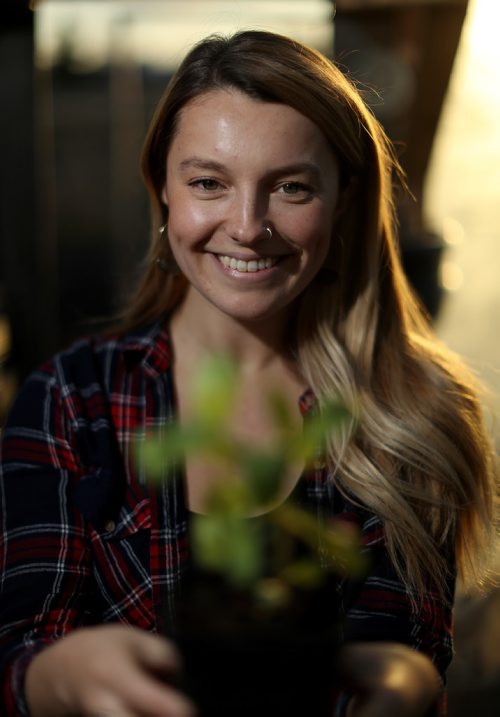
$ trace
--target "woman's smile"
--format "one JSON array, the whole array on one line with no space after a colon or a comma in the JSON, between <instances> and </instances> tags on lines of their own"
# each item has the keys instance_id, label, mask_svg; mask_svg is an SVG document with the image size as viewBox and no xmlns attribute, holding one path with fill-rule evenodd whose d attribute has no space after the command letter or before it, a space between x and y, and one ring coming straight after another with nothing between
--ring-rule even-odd
<instances>
[{"instance_id":1,"label":"woman's smile","mask_svg":"<svg viewBox=\"0 0 500 717\"><path fill-rule=\"evenodd\" d=\"M223 255L216 255L217 258L224 267L236 271L236 273L262 273L265 269L270 269L278 263L279 259L278 257L272 257L253 259L248 260L238 259L233 256Z\"/></svg>"},{"instance_id":2,"label":"woman's smile","mask_svg":"<svg viewBox=\"0 0 500 717\"><path fill-rule=\"evenodd\" d=\"M176 260L189 285L184 301L185 309L195 289L197 315L202 321L204 308L215 307L224 314L243 321L277 320L314 278L324 262L332 237L339 192L339 175L337 158L321 131L311 120L287 105L256 100L236 90L223 89L206 92L183 107L167 157L166 180L162 196L168 210L168 240Z\"/></svg>"}]
</instances>

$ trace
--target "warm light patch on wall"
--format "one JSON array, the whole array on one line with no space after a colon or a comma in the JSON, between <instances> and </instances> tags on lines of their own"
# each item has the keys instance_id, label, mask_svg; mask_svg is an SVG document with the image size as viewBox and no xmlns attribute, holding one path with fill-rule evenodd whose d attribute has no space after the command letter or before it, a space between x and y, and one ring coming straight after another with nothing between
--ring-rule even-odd
<instances>
[{"instance_id":1,"label":"warm light patch on wall","mask_svg":"<svg viewBox=\"0 0 500 717\"><path fill-rule=\"evenodd\" d=\"M333 49L333 6L331 0L205 0L101 0L44 0L37 5L36 40L37 66L47 69L56 64L63 53L70 57L74 70L91 71L111 62L125 60L162 69L172 69L196 41L214 32L228 34L240 29L259 28L287 34L328 53Z\"/></svg>"},{"instance_id":2,"label":"warm light patch on wall","mask_svg":"<svg viewBox=\"0 0 500 717\"><path fill-rule=\"evenodd\" d=\"M440 269L439 283L442 288L449 292L457 291L463 286L464 276L462 268L454 261L446 260L442 262Z\"/></svg>"},{"instance_id":3,"label":"warm light patch on wall","mask_svg":"<svg viewBox=\"0 0 500 717\"><path fill-rule=\"evenodd\" d=\"M454 246L458 246L462 244L465 238L465 231L461 223L456 219L452 217L445 217L442 226L442 230L443 238L447 245Z\"/></svg>"},{"instance_id":4,"label":"warm light patch on wall","mask_svg":"<svg viewBox=\"0 0 500 717\"><path fill-rule=\"evenodd\" d=\"M481 46L482 54L488 53L492 56L499 57L498 34L498 28L500 24L500 3L496 0L471 0L470 4L469 13L471 13L471 22L469 32L469 40L470 44L476 47Z\"/></svg>"}]
</instances>

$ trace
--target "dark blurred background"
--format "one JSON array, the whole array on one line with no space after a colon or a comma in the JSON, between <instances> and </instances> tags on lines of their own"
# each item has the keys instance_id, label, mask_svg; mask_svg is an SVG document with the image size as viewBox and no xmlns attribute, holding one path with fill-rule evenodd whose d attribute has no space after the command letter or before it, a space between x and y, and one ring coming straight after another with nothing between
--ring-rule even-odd
<instances>
[{"instance_id":1,"label":"dark blurred background","mask_svg":"<svg viewBox=\"0 0 500 717\"><path fill-rule=\"evenodd\" d=\"M148 241L147 201L138 174L138 156L149 117L175 65L174 28L184 28L184 47L203 32L207 16L213 12L217 26L239 22L272 22L284 30L299 32L312 44L337 57L346 70L364 85L366 97L398 146L415 201L401 201L402 246L407 271L433 317L438 313L441 291L437 271L443 240L423 223L421 201L431 150L466 11L467 1L437 2L339 1L333 23L333 3L326 1L279 0L264 2L155 1L74 3L69 0L39 2L35 13L22 0L3 0L0 16L0 69L2 150L0 221L1 240L0 309L9 325L10 345L5 368L20 378L63 345L82 333L93 330L95 320L115 312L134 280ZM159 44L159 61L147 53L145 37ZM207 15L196 17L201 7Z\"/></svg>"},{"instance_id":2,"label":"dark blurred background","mask_svg":"<svg viewBox=\"0 0 500 717\"><path fill-rule=\"evenodd\" d=\"M147 198L139 177L138 160L143 137L154 106L178 61L193 42L212 31L231 31L239 27L263 27L295 36L334 57L361 85L366 98L396 144L414 200L400 195L401 252L407 272L442 337L470 360L494 387L500 387L497 334L500 305L495 254L483 254L499 236L500 141L493 142L487 118L500 108L499 86L489 80L491 67L500 56L486 52L497 47L496 29L500 23L500 3L488 0L340 0L335 5L331 0L115 0L77 2L70 0L1 0L0 19L0 425L19 382L48 356L81 334L98 330L120 307L138 274L149 238ZM493 593L482 600L465 600L457 632L459 652L451 679L451 714L456 717L476 711L481 715L500 715L496 675L499 669L498 644L499 600ZM477 154L495 159L484 169L474 170ZM483 52L471 73L471 59L480 47Z\"/></svg>"}]
</instances>

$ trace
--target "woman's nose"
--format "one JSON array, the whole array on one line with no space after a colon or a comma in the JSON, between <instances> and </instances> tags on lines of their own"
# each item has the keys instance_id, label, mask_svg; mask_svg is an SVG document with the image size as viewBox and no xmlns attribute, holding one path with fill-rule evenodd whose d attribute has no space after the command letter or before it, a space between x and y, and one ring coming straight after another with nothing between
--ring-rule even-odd
<instances>
[{"instance_id":1,"label":"woman's nose","mask_svg":"<svg viewBox=\"0 0 500 717\"><path fill-rule=\"evenodd\" d=\"M269 236L265 229L268 204L266 197L256 193L250 193L234 197L226 223L226 232L236 242L242 244L252 244L253 242L260 241Z\"/></svg>"}]
</instances>

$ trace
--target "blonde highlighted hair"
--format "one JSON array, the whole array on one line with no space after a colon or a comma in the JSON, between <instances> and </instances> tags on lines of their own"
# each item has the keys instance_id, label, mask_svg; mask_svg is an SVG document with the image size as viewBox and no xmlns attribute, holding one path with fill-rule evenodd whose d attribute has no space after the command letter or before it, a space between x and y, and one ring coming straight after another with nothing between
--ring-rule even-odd
<instances>
[{"instance_id":1,"label":"blonde highlighted hair","mask_svg":"<svg viewBox=\"0 0 500 717\"><path fill-rule=\"evenodd\" d=\"M486 431L473 379L462 364L434 338L403 273L398 255L393 200L393 179L399 168L389 140L354 86L335 65L318 52L294 40L271 33L245 30L230 37L212 36L198 43L189 53L170 82L154 116L143 148L142 171L151 199L152 241L146 271L125 316L124 328L140 326L170 312L182 298L187 283L182 276L158 270L157 260L168 260L168 247L158 231L169 215L160 197L165 180L166 158L183 106L198 95L218 88L235 88L258 100L288 104L313 121L324 134L340 162L342 186L350 196L345 210L337 223L326 264L335 268L337 280L329 283L318 276L301 295L292 339L301 371L320 400L337 393L357 417L343 435L332 437L328 458L334 480L340 489L384 519L388 550L397 569L408 585L418 591L431 584L444 596L447 577L455 562L462 577L474 582L480 578L480 565L494 527L495 455Z\"/></svg>"}]
</instances>

